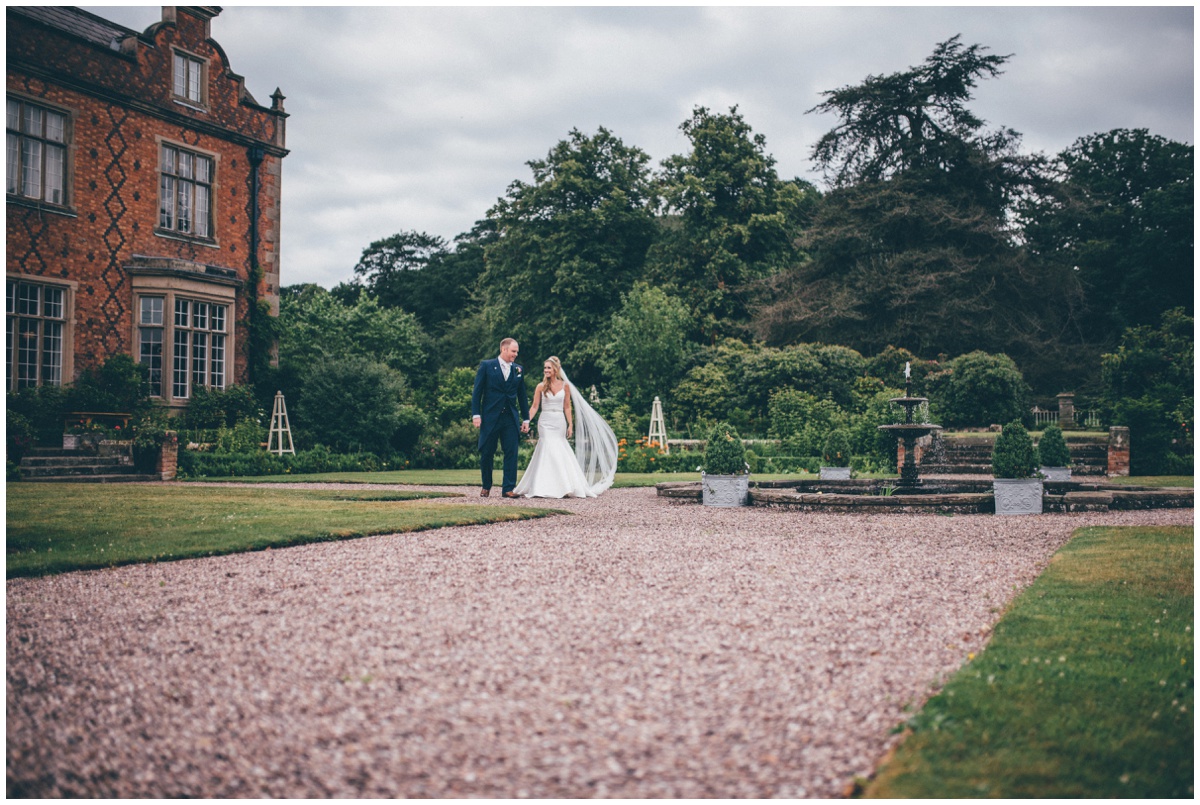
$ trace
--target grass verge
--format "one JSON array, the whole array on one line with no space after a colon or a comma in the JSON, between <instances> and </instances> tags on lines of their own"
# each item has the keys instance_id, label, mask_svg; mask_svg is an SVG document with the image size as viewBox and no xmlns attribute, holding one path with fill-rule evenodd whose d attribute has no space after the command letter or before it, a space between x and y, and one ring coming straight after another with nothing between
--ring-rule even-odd
<instances>
[{"instance_id":1,"label":"grass verge","mask_svg":"<svg viewBox=\"0 0 1200 805\"><path fill-rule=\"evenodd\" d=\"M1194 476L1116 476L1108 478L1108 482L1119 485L1145 486L1152 487L1179 487L1194 488Z\"/></svg>"},{"instance_id":2,"label":"grass verge","mask_svg":"<svg viewBox=\"0 0 1200 805\"><path fill-rule=\"evenodd\" d=\"M168 487L135 485L7 483L6 577L41 575L151 561L165 561L391 533L418 531L452 525L477 524L533 518L556 512L523 508L428 502L425 498L445 496L432 493L254 488Z\"/></svg>"},{"instance_id":3,"label":"grass verge","mask_svg":"<svg viewBox=\"0 0 1200 805\"><path fill-rule=\"evenodd\" d=\"M1126 528L1082 528L1054 558L1046 572L1018 598L1000 622L987 649L961 669L907 726L912 731L862 792L867 798L1000 797L1006 798L1193 797L1194 737L1193 529L1189 527Z\"/></svg>"}]
</instances>

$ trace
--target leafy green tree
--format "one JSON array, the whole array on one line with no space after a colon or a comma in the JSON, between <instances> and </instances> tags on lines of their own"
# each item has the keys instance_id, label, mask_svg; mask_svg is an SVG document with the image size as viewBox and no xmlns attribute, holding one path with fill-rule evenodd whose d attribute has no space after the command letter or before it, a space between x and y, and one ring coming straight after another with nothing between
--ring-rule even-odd
<instances>
[{"instance_id":1,"label":"leafy green tree","mask_svg":"<svg viewBox=\"0 0 1200 805\"><path fill-rule=\"evenodd\" d=\"M323 358L358 356L380 361L412 378L422 378L429 373L429 338L413 314L394 308L385 308L362 288L353 304L346 305L318 285L287 286L281 291L280 319L282 334L280 340L280 362L282 366L306 367Z\"/></svg>"},{"instance_id":2,"label":"leafy green tree","mask_svg":"<svg viewBox=\"0 0 1200 805\"><path fill-rule=\"evenodd\" d=\"M742 409L736 408L736 401L731 391L738 385L731 373L725 366L714 363L703 363L689 369L672 394L673 403L672 410L663 412L667 418L671 418L677 429L681 424L692 428L693 434L702 435L715 421L736 419L744 427L748 422L748 417Z\"/></svg>"},{"instance_id":3,"label":"leafy green tree","mask_svg":"<svg viewBox=\"0 0 1200 805\"><path fill-rule=\"evenodd\" d=\"M346 305L354 306L363 287L384 307L397 307L412 313L427 332L436 334L454 331L465 318L464 311L474 306L473 287L484 269L484 250L497 236L494 222L487 220L477 222L470 231L456 237L451 250L441 238L416 231L401 232L372 244L365 250L355 269L355 280L350 283L343 283L330 292Z\"/></svg>"},{"instance_id":4,"label":"leafy green tree","mask_svg":"<svg viewBox=\"0 0 1200 805\"><path fill-rule=\"evenodd\" d=\"M1135 474L1190 474L1194 444L1194 321L1181 307L1163 313L1158 327L1140 326L1127 329L1115 352L1103 355L1101 367L1105 388L1104 396L1110 422L1130 427L1131 471Z\"/></svg>"},{"instance_id":5,"label":"leafy green tree","mask_svg":"<svg viewBox=\"0 0 1200 805\"><path fill-rule=\"evenodd\" d=\"M961 181L964 174L984 180L988 173L1005 170L994 157L1012 153L1020 135L1008 128L985 132L984 122L966 106L979 79L998 76L1010 56L986 55L983 45L962 46L959 35L937 45L924 64L887 76L870 76L860 84L823 92L826 99L809 112L834 113L842 120L819 140L813 150L813 158L834 187L847 187L863 182L880 182L909 171L956 175ZM994 188L999 204L991 212L1002 213L1009 183L1001 174Z\"/></svg>"},{"instance_id":6,"label":"leafy green tree","mask_svg":"<svg viewBox=\"0 0 1200 805\"><path fill-rule=\"evenodd\" d=\"M975 351L950 360L942 377L931 376L930 406L937 419L946 427L976 427L1027 419L1031 408L1032 392L1016 364L1006 355Z\"/></svg>"},{"instance_id":7,"label":"leafy green tree","mask_svg":"<svg viewBox=\"0 0 1200 805\"><path fill-rule=\"evenodd\" d=\"M1150 134L1147 130L1118 129L1081 138L1059 155L1054 166L1060 182L1054 193L1036 197L1022 208L1023 229L1033 249L1045 259L1076 271L1085 291L1086 309L1078 318L1088 340L1112 345L1126 327L1155 324L1164 312L1182 303L1189 314L1194 314L1194 147Z\"/></svg>"},{"instance_id":8,"label":"leafy green tree","mask_svg":"<svg viewBox=\"0 0 1200 805\"><path fill-rule=\"evenodd\" d=\"M784 447L791 455L804 456L819 456L829 433L846 425L849 421L846 412L830 399L823 399L806 392L785 388L777 391L770 396L769 407L770 435L783 441Z\"/></svg>"},{"instance_id":9,"label":"leafy green tree","mask_svg":"<svg viewBox=\"0 0 1200 805\"><path fill-rule=\"evenodd\" d=\"M599 361L607 379L608 394L619 398L635 411L649 411L655 395L669 403L669 394L683 373L687 347L685 336L688 326L688 313L682 303L659 288L638 281L622 299L622 307L611 318L608 341Z\"/></svg>"},{"instance_id":10,"label":"leafy green tree","mask_svg":"<svg viewBox=\"0 0 1200 805\"><path fill-rule=\"evenodd\" d=\"M699 106L680 127L691 143L691 152L664 160L660 180L660 194L667 222L651 257L650 274L655 281L672 285L691 310L698 328L697 337L710 341L720 334L739 334L749 319L749 301L754 290L752 282L775 273L796 257L793 241L806 214L810 214L818 196L812 185L801 181L783 182L776 173L774 158L766 153L764 135L754 133L735 105L728 114L718 114Z\"/></svg>"},{"instance_id":11,"label":"leafy green tree","mask_svg":"<svg viewBox=\"0 0 1200 805\"><path fill-rule=\"evenodd\" d=\"M471 400L477 367L460 367L456 368L444 368L438 371L434 408L435 421L443 427L447 427L456 422L470 422L471 412Z\"/></svg>"},{"instance_id":12,"label":"leafy green tree","mask_svg":"<svg viewBox=\"0 0 1200 805\"><path fill-rule=\"evenodd\" d=\"M814 147L813 157L833 185L799 243L812 257L775 278L772 301L756 311L755 331L771 345L810 341L845 344L869 355L899 343L921 355L958 354L977 348L1008 353L1037 364L1047 377L1059 376L1071 351L1062 334L1079 299L1078 280L1062 267L1036 265L1019 245L1009 217L1016 200L1041 188L1040 160L1017 154L1019 136L1008 128L989 132L966 105L977 79L996 76L1008 57L986 55L980 46L963 47L956 37L939 45L924 64L890 76L872 76L858 86L831 91L813 111L838 113L842 121Z\"/></svg>"},{"instance_id":13,"label":"leafy green tree","mask_svg":"<svg viewBox=\"0 0 1200 805\"><path fill-rule=\"evenodd\" d=\"M415 313L408 305L412 304L411 298L419 277L432 262L444 258L448 251L446 242L440 237L417 231L403 231L372 243L364 250L354 270L356 284L361 284L385 307L404 307Z\"/></svg>"},{"instance_id":14,"label":"leafy green tree","mask_svg":"<svg viewBox=\"0 0 1200 805\"><path fill-rule=\"evenodd\" d=\"M652 189L647 153L629 146L603 127L590 138L575 129L542 160L529 161L534 182L515 181L488 214L499 235L485 247L486 267L477 284L485 310L485 321L495 343L507 335L518 339L525 360L540 360L553 353L561 357L576 382L595 383L594 349L579 349L601 333L621 303L621 296L641 274L646 252L655 234L655 225L650 206Z\"/></svg>"}]
</instances>

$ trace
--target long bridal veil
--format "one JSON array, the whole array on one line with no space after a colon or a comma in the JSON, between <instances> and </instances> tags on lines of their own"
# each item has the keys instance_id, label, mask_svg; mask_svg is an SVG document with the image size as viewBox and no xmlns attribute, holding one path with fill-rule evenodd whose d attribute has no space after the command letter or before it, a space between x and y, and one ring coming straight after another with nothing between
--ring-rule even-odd
<instances>
[{"instance_id":1,"label":"long bridal veil","mask_svg":"<svg viewBox=\"0 0 1200 805\"><path fill-rule=\"evenodd\" d=\"M574 432L576 457L583 470L591 494L599 495L612 485L617 465L618 451L617 439L612 429L587 401L585 395L569 380L564 371L563 378L572 388L571 399L574 411Z\"/></svg>"}]
</instances>

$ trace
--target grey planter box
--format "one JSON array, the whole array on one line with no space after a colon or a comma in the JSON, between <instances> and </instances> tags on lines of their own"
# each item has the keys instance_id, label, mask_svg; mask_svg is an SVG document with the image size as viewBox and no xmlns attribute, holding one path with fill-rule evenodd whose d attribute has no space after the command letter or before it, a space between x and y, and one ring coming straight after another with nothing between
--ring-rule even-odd
<instances>
[{"instance_id":1,"label":"grey planter box","mask_svg":"<svg viewBox=\"0 0 1200 805\"><path fill-rule=\"evenodd\" d=\"M851 480L852 467L825 467L823 466L819 468L819 476L820 480Z\"/></svg>"},{"instance_id":2,"label":"grey planter box","mask_svg":"<svg viewBox=\"0 0 1200 805\"><path fill-rule=\"evenodd\" d=\"M1043 510L1043 486L1042 479L993 479L995 515L1013 515L1040 514Z\"/></svg>"},{"instance_id":3,"label":"grey planter box","mask_svg":"<svg viewBox=\"0 0 1200 805\"><path fill-rule=\"evenodd\" d=\"M740 507L746 505L748 498L748 491L749 475L714 475L702 473L702 501L704 506L721 507Z\"/></svg>"},{"instance_id":4,"label":"grey planter box","mask_svg":"<svg viewBox=\"0 0 1200 805\"><path fill-rule=\"evenodd\" d=\"M1044 466L1040 468L1040 472L1045 476L1044 480L1051 481L1067 481L1071 480L1072 471L1070 467L1048 467Z\"/></svg>"}]
</instances>

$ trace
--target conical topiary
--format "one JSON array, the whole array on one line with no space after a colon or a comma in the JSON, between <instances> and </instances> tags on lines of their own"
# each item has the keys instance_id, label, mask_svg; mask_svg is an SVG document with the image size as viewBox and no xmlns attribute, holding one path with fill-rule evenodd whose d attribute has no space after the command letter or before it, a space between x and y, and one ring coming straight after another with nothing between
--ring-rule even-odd
<instances>
[{"instance_id":1,"label":"conical topiary","mask_svg":"<svg viewBox=\"0 0 1200 805\"><path fill-rule=\"evenodd\" d=\"M737 431L733 426L726 423L717 423L709 434L704 453L704 472L711 475L740 475L748 472L745 448Z\"/></svg>"},{"instance_id":2,"label":"conical topiary","mask_svg":"<svg viewBox=\"0 0 1200 805\"><path fill-rule=\"evenodd\" d=\"M1057 425L1050 425L1045 428L1038 444L1038 451L1042 465L1050 467L1069 467L1071 463L1071 457L1061 428Z\"/></svg>"},{"instance_id":3,"label":"conical topiary","mask_svg":"<svg viewBox=\"0 0 1200 805\"><path fill-rule=\"evenodd\" d=\"M825 441L822 454L822 462L824 466L835 467L845 467L850 466L850 440L846 430L837 428L829 432Z\"/></svg>"},{"instance_id":4,"label":"conical topiary","mask_svg":"<svg viewBox=\"0 0 1200 805\"><path fill-rule=\"evenodd\" d=\"M993 477L1005 479L1033 478L1040 464L1037 450L1028 432L1018 420L1003 426L1000 436L996 440L992 457Z\"/></svg>"}]
</instances>

